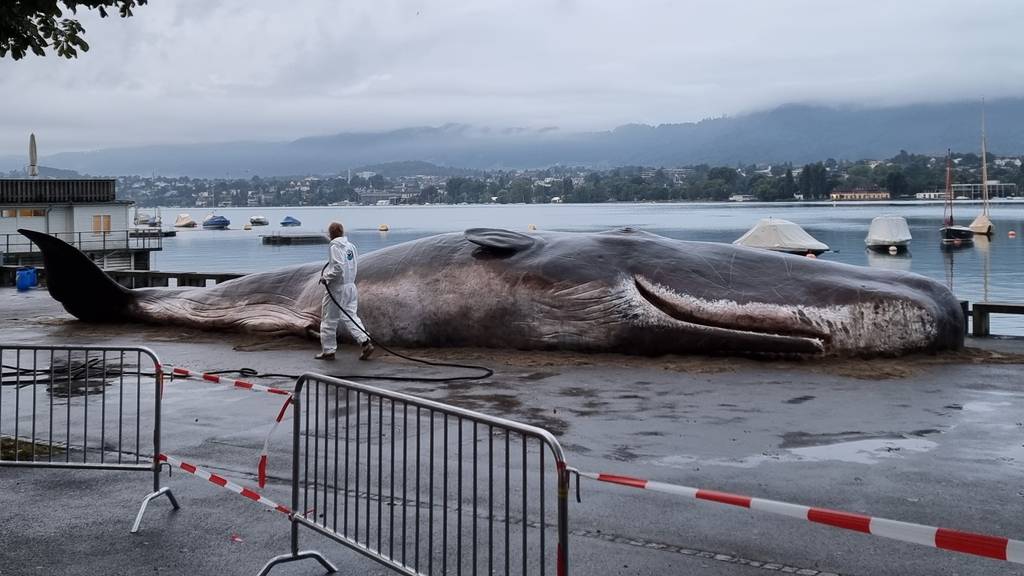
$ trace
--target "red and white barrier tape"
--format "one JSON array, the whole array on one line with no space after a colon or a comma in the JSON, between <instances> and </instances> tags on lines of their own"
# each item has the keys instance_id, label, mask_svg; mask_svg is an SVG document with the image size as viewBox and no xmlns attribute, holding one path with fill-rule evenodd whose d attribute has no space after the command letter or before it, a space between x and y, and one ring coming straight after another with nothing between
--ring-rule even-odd
<instances>
[{"instance_id":1,"label":"red and white barrier tape","mask_svg":"<svg viewBox=\"0 0 1024 576\"><path fill-rule=\"evenodd\" d=\"M169 456L165 454L159 454L159 460L165 462L193 475L207 480L212 483L243 496L251 500L287 515L291 514L290 509L285 506L278 504L254 491L239 485L219 475L208 472L196 466Z\"/></svg>"},{"instance_id":2,"label":"red and white barrier tape","mask_svg":"<svg viewBox=\"0 0 1024 576\"><path fill-rule=\"evenodd\" d=\"M287 410L291 403L293 396L291 392L283 389L255 384L247 381L221 377L222 376L193 371L179 367L173 367L171 371L172 376L199 379L214 383L227 384L237 388L279 395L283 395L287 397L266 437L259 456L257 467L258 484L261 489L266 485L269 446L272 436L280 423L287 414Z\"/></svg>"},{"instance_id":3,"label":"red and white barrier tape","mask_svg":"<svg viewBox=\"0 0 1024 576\"><path fill-rule=\"evenodd\" d=\"M292 396L290 395L285 401L275 419L274 423L267 435L260 453L257 469L258 471L258 484L260 488L264 488L266 484L266 472L268 461L269 444L272 436L281 422L287 414L288 410L292 403Z\"/></svg>"},{"instance_id":4,"label":"red and white barrier tape","mask_svg":"<svg viewBox=\"0 0 1024 576\"><path fill-rule=\"evenodd\" d=\"M579 472L581 476L599 481L736 506L777 514L877 536L946 550L1024 564L1024 542L1003 537L991 536L849 513L733 494L664 483L619 475Z\"/></svg>"},{"instance_id":5,"label":"red and white barrier tape","mask_svg":"<svg viewBox=\"0 0 1024 576\"><path fill-rule=\"evenodd\" d=\"M171 375L189 378L196 378L211 382L217 383L228 384L238 388L246 389L280 395L291 396L291 392L283 389L265 386L252 383L247 381L221 377L218 375L198 372L179 367L173 367L171 371Z\"/></svg>"}]
</instances>

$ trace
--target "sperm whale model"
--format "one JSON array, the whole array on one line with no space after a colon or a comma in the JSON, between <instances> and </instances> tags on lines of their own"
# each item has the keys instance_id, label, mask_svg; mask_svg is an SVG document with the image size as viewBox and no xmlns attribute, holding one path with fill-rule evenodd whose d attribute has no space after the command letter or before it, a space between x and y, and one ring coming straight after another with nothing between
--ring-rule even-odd
<instances>
[{"instance_id":1,"label":"sperm whale model","mask_svg":"<svg viewBox=\"0 0 1024 576\"><path fill-rule=\"evenodd\" d=\"M476 229L433 236L381 249L361 257L358 278L360 316L376 339L387 344L431 347L456 346L613 352L644 355L679 354L800 355L876 356L961 348L965 322L958 301L944 285L919 275L841 264L725 244L680 241L628 228L600 233L545 232L527 235L499 229ZM212 287L126 289L109 278L82 253L58 239L42 233L22 230L43 251L49 291L70 313L85 322L141 322L274 334L316 335L324 287L319 282L320 262L247 275Z\"/></svg>"}]
</instances>

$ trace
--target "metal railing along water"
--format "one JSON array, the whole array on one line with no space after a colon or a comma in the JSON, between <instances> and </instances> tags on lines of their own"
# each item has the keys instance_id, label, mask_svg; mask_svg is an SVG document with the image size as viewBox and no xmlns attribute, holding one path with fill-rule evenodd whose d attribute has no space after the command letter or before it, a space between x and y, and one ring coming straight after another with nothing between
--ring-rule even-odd
<instances>
[{"instance_id":1,"label":"metal railing along water","mask_svg":"<svg viewBox=\"0 0 1024 576\"><path fill-rule=\"evenodd\" d=\"M557 440L546 430L412 396L314 374L304 374L297 382L293 400L293 442L291 518L291 551L268 562L259 574L268 574L276 564L313 557L329 570L334 568L320 552L299 550L299 529L304 526L352 549L402 574L507 574L568 574L568 474L562 450Z\"/></svg>"},{"instance_id":2,"label":"metal railing along water","mask_svg":"<svg viewBox=\"0 0 1024 576\"><path fill-rule=\"evenodd\" d=\"M50 233L55 237L84 252L106 252L120 250L162 250L162 238L161 234L147 234L133 235L131 230L111 230L109 231L62 232ZM41 253L40 249L26 237L17 233L0 234L0 252L11 255L18 254L30 254Z\"/></svg>"},{"instance_id":3,"label":"metal railing along water","mask_svg":"<svg viewBox=\"0 0 1024 576\"><path fill-rule=\"evenodd\" d=\"M131 471L152 473L153 492L145 497L131 530L136 533L149 501L165 494L176 509L177 502L167 487L161 487L160 476L161 399L163 383L160 361L151 350L139 347L59 346L0 345L0 466Z\"/></svg>"}]
</instances>

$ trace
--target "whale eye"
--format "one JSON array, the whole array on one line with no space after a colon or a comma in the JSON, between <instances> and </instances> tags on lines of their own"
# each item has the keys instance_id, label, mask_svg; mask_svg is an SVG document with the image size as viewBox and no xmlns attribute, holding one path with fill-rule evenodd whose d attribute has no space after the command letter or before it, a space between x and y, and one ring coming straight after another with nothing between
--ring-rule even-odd
<instances>
[{"instance_id":1,"label":"whale eye","mask_svg":"<svg viewBox=\"0 0 1024 576\"><path fill-rule=\"evenodd\" d=\"M507 256L530 248L535 242L534 238L523 234L503 229L483 228L473 228L465 231L464 236L467 240L479 246L486 251L499 255Z\"/></svg>"}]
</instances>

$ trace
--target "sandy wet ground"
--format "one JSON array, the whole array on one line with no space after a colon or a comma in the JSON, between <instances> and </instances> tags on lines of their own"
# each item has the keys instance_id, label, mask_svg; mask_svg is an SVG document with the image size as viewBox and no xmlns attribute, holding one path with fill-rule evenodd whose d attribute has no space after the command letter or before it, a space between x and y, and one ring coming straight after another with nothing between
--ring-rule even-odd
<instances>
[{"instance_id":1,"label":"sandy wet ground","mask_svg":"<svg viewBox=\"0 0 1024 576\"><path fill-rule=\"evenodd\" d=\"M969 341L969 348L957 354L890 359L769 362L743 359L672 357L652 359L619 356L477 350L416 350L428 358L485 364L496 370L491 380L471 383L386 383L382 386L545 427L557 435L572 465L585 470L623 474L965 530L1024 538L1024 387L1024 344L1015 340ZM177 514L155 501L139 537L126 534L147 480L132 474L0 469L0 574L139 574L253 574L266 559L287 549L287 522L274 514L179 472L167 480L184 505ZM807 574L1024 574L1022 567L894 542L753 512L584 481L581 502L570 507L573 574L755 574L779 570ZM355 348L344 349L338 362L325 366L314 363L315 343L291 338L271 339L150 326L86 326L68 317L43 291L23 294L0 292L0 317L5 343L145 344L156 351L163 362L207 370L252 367L261 371L296 373L312 369L343 375L367 374L436 375L446 371L418 367L385 355L370 363L355 363ZM165 449L251 484L254 455L261 445L270 407L246 393L195 383L175 383L166 395ZM269 496L287 502L287 441L283 434L273 448ZM385 573L383 568L337 546L320 543L346 574ZM290 566L283 574L320 574L313 564ZM307 547L318 543L314 537L303 537Z\"/></svg>"}]
</instances>

